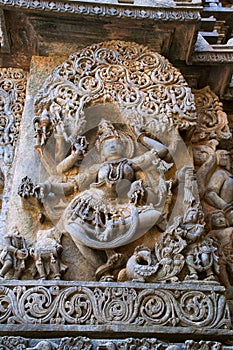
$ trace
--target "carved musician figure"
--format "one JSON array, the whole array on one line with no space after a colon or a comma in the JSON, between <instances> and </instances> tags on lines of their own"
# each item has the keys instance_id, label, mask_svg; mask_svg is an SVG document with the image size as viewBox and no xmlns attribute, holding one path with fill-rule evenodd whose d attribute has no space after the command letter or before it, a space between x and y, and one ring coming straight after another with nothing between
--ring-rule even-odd
<instances>
[{"instance_id":1,"label":"carved musician figure","mask_svg":"<svg viewBox=\"0 0 233 350\"><path fill-rule=\"evenodd\" d=\"M25 261L28 257L28 250L27 246L26 241L20 234L17 228L14 228L13 232L4 236L5 246L0 255L0 262L2 263L2 267L0 271L0 278L3 279L7 273L11 270L13 270L13 279L20 279L22 273L25 269Z\"/></svg>"}]
</instances>

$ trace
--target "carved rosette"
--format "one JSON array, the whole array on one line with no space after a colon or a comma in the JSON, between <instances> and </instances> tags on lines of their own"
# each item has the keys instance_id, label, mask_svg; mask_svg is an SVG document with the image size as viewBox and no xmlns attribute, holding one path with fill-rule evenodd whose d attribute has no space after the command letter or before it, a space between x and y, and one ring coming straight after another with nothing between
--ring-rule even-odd
<instances>
[{"instance_id":1,"label":"carved rosette","mask_svg":"<svg viewBox=\"0 0 233 350\"><path fill-rule=\"evenodd\" d=\"M0 156L3 160L5 164L9 164L13 161L15 145L18 138L21 119L25 102L26 84L27 79L26 72L20 69L6 68L0 68L0 121L1 125L0 132Z\"/></svg>"},{"instance_id":2,"label":"carved rosette","mask_svg":"<svg viewBox=\"0 0 233 350\"><path fill-rule=\"evenodd\" d=\"M51 332L59 324L65 326L68 331L70 326L74 331L85 331L85 326L88 325L97 330L100 325L111 325L121 332L125 329L129 332L138 332L142 326L145 332L156 331L157 326L178 327L191 327L220 330L230 326L230 318L222 287L218 286L205 287L183 284L171 284L163 288L159 285L153 284L143 285L125 284L121 287L115 283L111 283L106 286L100 283L82 283L82 287L78 282L60 282L58 287L55 282L50 281L50 285L46 284L26 283L6 283L0 290L0 317L1 329L4 330L4 324L11 324L18 325L27 324L28 330L32 327L40 331L40 325L49 325Z\"/></svg>"},{"instance_id":3,"label":"carved rosette","mask_svg":"<svg viewBox=\"0 0 233 350\"><path fill-rule=\"evenodd\" d=\"M52 127L60 126L67 137L76 132L82 130L85 123L84 109L95 103L113 103L119 106L126 123L130 125L140 124L145 126L148 131L156 133L158 126L162 124L168 126L178 125L180 129L188 129L195 124L196 115L194 99L190 89L179 71L175 68L162 56L149 50L148 48L138 44L119 41L109 41L90 46L72 55L48 77L42 88L35 98L35 121L42 124L46 115L48 133L47 138L51 135L51 121Z\"/></svg>"}]
</instances>

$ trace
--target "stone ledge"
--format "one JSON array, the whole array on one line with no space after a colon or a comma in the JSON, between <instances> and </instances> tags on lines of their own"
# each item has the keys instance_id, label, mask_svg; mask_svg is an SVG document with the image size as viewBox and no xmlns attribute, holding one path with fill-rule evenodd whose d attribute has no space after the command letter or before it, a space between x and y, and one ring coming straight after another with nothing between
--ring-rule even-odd
<instances>
[{"instance_id":1,"label":"stone ledge","mask_svg":"<svg viewBox=\"0 0 233 350\"><path fill-rule=\"evenodd\" d=\"M192 55L191 60L192 63L205 64L209 63L208 64L210 65L219 64L233 63L233 52L232 50L228 50L220 51L215 50L211 51L206 51L196 52Z\"/></svg>"},{"instance_id":2,"label":"stone ledge","mask_svg":"<svg viewBox=\"0 0 233 350\"><path fill-rule=\"evenodd\" d=\"M169 22L173 21L177 22L182 21L186 21L190 22L200 21L200 10L203 8L198 5L187 2L187 5L182 3L178 5L174 3L155 2L153 7L141 6L136 6L133 4L126 4L122 5L120 4L96 3L76 1L69 1L65 2L61 1L57 1L25 0L0 0L0 5L3 9L8 8L26 10L36 12L43 11L53 13L79 15L85 16L110 17L138 19L151 19L155 21Z\"/></svg>"}]
</instances>

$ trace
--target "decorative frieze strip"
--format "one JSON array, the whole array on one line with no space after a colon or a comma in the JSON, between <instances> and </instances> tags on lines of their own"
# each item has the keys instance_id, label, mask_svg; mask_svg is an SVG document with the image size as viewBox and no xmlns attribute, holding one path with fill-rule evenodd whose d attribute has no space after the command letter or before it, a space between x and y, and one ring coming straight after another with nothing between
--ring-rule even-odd
<instances>
[{"instance_id":1,"label":"decorative frieze strip","mask_svg":"<svg viewBox=\"0 0 233 350\"><path fill-rule=\"evenodd\" d=\"M0 237L5 231L6 220L9 202L9 198L12 185L12 181L13 169L12 164L14 157L16 144L19 136L20 125L26 97L26 91L27 73L21 69L9 68L0 68L0 127L0 171L2 175L1 191L3 191L3 194L0 199L1 206L0 219ZM0 240L0 245L2 245L1 238Z\"/></svg>"},{"instance_id":2,"label":"decorative frieze strip","mask_svg":"<svg viewBox=\"0 0 233 350\"><path fill-rule=\"evenodd\" d=\"M0 334L24 335L24 332L37 332L38 336L42 332L56 333L63 332L67 335L72 333L85 335L94 333L95 335L105 331L105 336L115 333L124 336L142 334L156 336L166 333L173 334L174 340L177 334L191 335L195 328L195 334L201 336L222 336L233 337L233 331L230 331L230 317L224 294L224 288L215 284L205 285L181 283L177 284L148 284L128 282L122 283L63 281L52 280L48 281L10 281L3 280L0 289Z\"/></svg>"},{"instance_id":3,"label":"decorative frieze strip","mask_svg":"<svg viewBox=\"0 0 233 350\"><path fill-rule=\"evenodd\" d=\"M73 1L67 2L59 1L25 0L0 0L0 5L7 7L12 7L17 9L21 9L37 11L42 11L69 14L86 15L91 16L114 17L140 19L150 19L162 21L198 21L201 19L199 11L202 9L196 6L192 6L192 3L188 3L189 7L185 6L176 6L175 3L167 8L167 5L163 3L155 3L154 7L149 7L129 5L130 4L125 5L109 4L93 3Z\"/></svg>"},{"instance_id":4,"label":"decorative frieze strip","mask_svg":"<svg viewBox=\"0 0 233 350\"><path fill-rule=\"evenodd\" d=\"M136 338L116 339L106 339L104 340L92 339L80 336L75 338L64 337L66 338L47 340L43 339L27 339L20 337L11 337L5 336L0 338L0 347L6 350L20 349L23 350L43 350L47 349L52 350L56 349L59 350L75 350L79 349L86 350L128 350L132 349L161 350L223 350L232 349L232 346L224 346L221 342L213 341L205 341L203 340L199 341L187 340L182 343L168 343L160 341L155 338L144 338L140 339Z\"/></svg>"},{"instance_id":5,"label":"decorative frieze strip","mask_svg":"<svg viewBox=\"0 0 233 350\"><path fill-rule=\"evenodd\" d=\"M196 52L193 54L191 59L192 63L215 64L224 63L222 64L229 63L233 63L233 51L231 50L223 52L208 51L202 52Z\"/></svg>"}]
</instances>

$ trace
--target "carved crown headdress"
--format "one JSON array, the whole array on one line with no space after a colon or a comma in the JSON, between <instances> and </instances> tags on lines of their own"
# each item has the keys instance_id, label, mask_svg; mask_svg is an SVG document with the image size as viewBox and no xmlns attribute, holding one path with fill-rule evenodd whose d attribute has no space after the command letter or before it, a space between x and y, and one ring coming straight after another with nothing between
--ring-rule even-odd
<instances>
[{"instance_id":1,"label":"carved crown headdress","mask_svg":"<svg viewBox=\"0 0 233 350\"><path fill-rule=\"evenodd\" d=\"M110 121L103 119L102 118L98 126L98 130L96 144L96 145L99 150L101 145L106 139L113 138L120 138L120 136L116 129L114 127L110 122Z\"/></svg>"}]
</instances>

